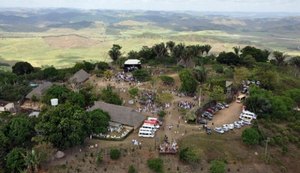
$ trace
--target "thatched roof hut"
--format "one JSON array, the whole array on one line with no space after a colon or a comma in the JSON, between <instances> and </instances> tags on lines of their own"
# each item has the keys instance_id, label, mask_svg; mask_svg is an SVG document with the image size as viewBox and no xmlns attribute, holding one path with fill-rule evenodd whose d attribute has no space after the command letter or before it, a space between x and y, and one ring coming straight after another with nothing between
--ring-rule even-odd
<instances>
[{"instance_id":1,"label":"thatched roof hut","mask_svg":"<svg viewBox=\"0 0 300 173\"><path fill-rule=\"evenodd\" d=\"M91 75L82 69L80 70L73 75L69 80L71 83L78 83L76 84L82 83L89 79L90 76Z\"/></svg>"},{"instance_id":2,"label":"thatched roof hut","mask_svg":"<svg viewBox=\"0 0 300 173\"><path fill-rule=\"evenodd\" d=\"M26 95L27 100L28 99L32 99L33 94L37 99L41 99L42 96L45 91L50 88L53 84L50 82L44 82L41 84L37 86L39 87L34 88L31 92Z\"/></svg>"}]
</instances>

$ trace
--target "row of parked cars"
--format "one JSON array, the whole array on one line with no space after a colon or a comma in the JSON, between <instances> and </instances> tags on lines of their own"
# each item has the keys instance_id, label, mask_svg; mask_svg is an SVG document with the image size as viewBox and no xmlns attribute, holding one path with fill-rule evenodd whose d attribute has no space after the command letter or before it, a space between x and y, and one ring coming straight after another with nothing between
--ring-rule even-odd
<instances>
[{"instance_id":1,"label":"row of parked cars","mask_svg":"<svg viewBox=\"0 0 300 173\"><path fill-rule=\"evenodd\" d=\"M233 130L234 128L238 129L246 125L251 125L251 122L249 121L239 120L241 121L236 121L232 123L228 124L225 124L220 127L215 127L214 131L218 133L222 134L230 130Z\"/></svg>"},{"instance_id":2,"label":"row of parked cars","mask_svg":"<svg viewBox=\"0 0 300 173\"><path fill-rule=\"evenodd\" d=\"M201 124L207 124L207 120L211 120L213 119L213 115L220 110L224 109L229 107L229 105L225 103L218 103L214 106L209 108L205 111L202 113L201 117L198 118L198 123Z\"/></svg>"}]
</instances>

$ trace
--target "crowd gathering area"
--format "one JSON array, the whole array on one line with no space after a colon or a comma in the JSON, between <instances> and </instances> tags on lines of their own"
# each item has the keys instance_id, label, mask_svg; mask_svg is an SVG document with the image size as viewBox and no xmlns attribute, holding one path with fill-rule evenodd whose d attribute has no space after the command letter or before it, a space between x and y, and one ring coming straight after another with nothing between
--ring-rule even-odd
<instances>
[{"instance_id":1,"label":"crowd gathering area","mask_svg":"<svg viewBox=\"0 0 300 173\"><path fill-rule=\"evenodd\" d=\"M270 104L278 105L284 103L279 96L274 98L271 93L264 90L270 81L249 79L249 75L239 75L247 68L241 67L228 76L225 72L220 73L217 68L209 64L204 67L199 65L191 70L188 62L175 66L142 64L139 59L131 59L120 63L115 60L111 63L100 62L95 64L86 61L75 64L74 68L58 70L53 67L46 68L39 74L25 76L30 81L24 84L27 88L17 102L0 102L1 120L4 124L0 136L3 142L0 147L8 147L8 140L4 137L11 135L15 124L25 124L22 128L28 128L27 143L31 145L38 143L37 147L28 152L13 149L5 158L16 157L34 158L37 151L50 155L44 160L45 168L56 173L55 165L71 172L80 172L81 168L93 172L123 172L128 166L123 163L131 162L133 166L140 170L148 170L147 166L151 169L151 165L162 163L161 157L168 161L170 172L193 172L195 164L201 167L199 155L205 156L209 163L220 162L224 165L226 161L217 159L220 148L213 148L213 146L230 140L235 144L242 147L236 151L240 151L248 145L255 145L265 142L256 120L265 114L260 113L265 109L276 116ZM16 64L13 68L14 73L28 65L22 61L20 65ZM243 155L244 158L251 159L261 157L255 150L254 155ZM242 167L235 163L237 160L229 164L238 172ZM23 146L26 144L21 141L15 141L10 145ZM290 102L299 91L291 90ZM14 166L7 164L5 169L16 171ZM267 98L272 101L263 101L263 108L257 102ZM197 171L209 171L208 166L204 168L198 167ZM121 165L116 164L120 156L124 160ZM37 170L34 164L29 165L27 169ZM16 119L11 120L7 117L18 114ZM9 75L5 79L6 84L11 79ZM179 157L174 166L170 166L174 160ZM224 65L229 72L232 67ZM258 169L250 167L249 172ZM225 56L225 61L227 56L220 53L219 57ZM214 59L210 59L212 64L216 63ZM200 147L206 143L205 150ZM193 166L188 168L184 165L189 164ZM33 121L28 121L23 115ZM224 63L222 58L219 63ZM263 149L259 148L260 154ZM96 162L95 166L90 166ZM22 116L18 117L20 112Z\"/></svg>"}]
</instances>

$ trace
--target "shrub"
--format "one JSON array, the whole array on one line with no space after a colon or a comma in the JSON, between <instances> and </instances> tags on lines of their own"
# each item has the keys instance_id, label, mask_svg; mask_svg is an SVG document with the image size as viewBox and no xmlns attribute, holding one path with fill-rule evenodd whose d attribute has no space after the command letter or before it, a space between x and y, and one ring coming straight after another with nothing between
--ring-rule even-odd
<instances>
[{"instance_id":1,"label":"shrub","mask_svg":"<svg viewBox=\"0 0 300 173\"><path fill-rule=\"evenodd\" d=\"M181 149L179 153L179 156L180 160L188 163L197 163L199 161L199 157L198 156L191 148L187 147L182 149Z\"/></svg>"},{"instance_id":2,"label":"shrub","mask_svg":"<svg viewBox=\"0 0 300 173\"><path fill-rule=\"evenodd\" d=\"M101 93L100 97L104 102L117 105L121 105L122 104L122 100L118 94L114 92L113 91L112 87L111 86L107 86L107 88L103 89Z\"/></svg>"},{"instance_id":3,"label":"shrub","mask_svg":"<svg viewBox=\"0 0 300 173\"><path fill-rule=\"evenodd\" d=\"M160 76L160 78L162 81L164 85L170 85L168 86L173 85L174 85L175 81L174 78L173 78L169 76Z\"/></svg>"},{"instance_id":4,"label":"shrub","mask_svg":"<svg viewBox=\"0 0 300 173\"><path fill-rule=\"evenodd\" d=\"M259 143L260 136L257 130L253 128L249 128L245 129L242 133L242 138L243 142L249 145L255 145Z\"/></svg>"},{"instance_id":5,"label":"shrub","mask_svg":"<svg viewBox=\"0 0 300 173\"><path fill-rule=\"evenodd\" d=\"M162 119L165 117L166 113L165 111L161 110L158 114L158 116Z\"/></svg>"},{"instance_id":6,"label":"shrub","mask_svg":"<svg viewBox=\"0 0 300 173\"><path fill-rule=\"evenodd\" d=\"M128 91L131 97L133 98L137 96L138 96L139 90L138 88L130 88Z\"/></svg>"},{"instance_id":7,"label":"shrub","mask_svg":"<svg viewBox=\"0 0 300 173\"><path fill-rule=\"evenodd\" d=\"M128 173L137 173L137 171L133 165L130 165L128 171Z\"/></svg>"},{"instance_id":8,"label":"shrub","mask_svg":"<svg viewBox=\"0 0 300 173\"><path fill-rule=\"evenodd\" d=\"M116 160L120 158L121 154L121 153L119 149L111 149L110 152L110 158L114 160Z\"/></svg>"},{"instance_id":9,"label":"shrub","mask_svg":"<svg viewBox=\"0 0 300 173\"><path fill-rule=\"evenodd\" d=\"M147 162L148 167L156 173L163 173L163 160L160 158L155 158L151 159L148 159Z\"/></svg>"},{"instance_id":10,"label":"shrub","mask_svg":"<svg viewBox=\"0 0 300 173\"><path fill-rule=\"evenodd\" d=\"M102 152L98 152L100 153L97 153L96 158L96 163L99 164L103 162L103 156Z\"/></svg>"},{"instance_id":11,"label":"shrub","mask_svg":"<svg viewBox=\"0 0 300 173\"><path fill-rule=\"evenodd\" d=\"M139 81L143 82L148 81L151 79L150 75L148 71L144 69L139 69L137 70L136 70L132 73L134 78Z\"/></svg>"},{"instance_id":12,"label":"shrub","mask_svg":"<svg viewBox=\"0 0 300 173\"><path fill-rule=\"evenodd\" d=\"M218 64L217 64L213 66L213 68L216 72L217 73L223 73L224 71L224 69L222 65Z\"/></svg>"},{"instance_id":13,"label":"shrub","mask_svg":"<svg viewBox=\"0 0 300 173\"><path fill-rule=\"evenodd\" d=\"M213 160L215 161L212 161L210 169L210 173L225 173L226 165L223 161L217 160Z\"/></svg>"}]
</instances>

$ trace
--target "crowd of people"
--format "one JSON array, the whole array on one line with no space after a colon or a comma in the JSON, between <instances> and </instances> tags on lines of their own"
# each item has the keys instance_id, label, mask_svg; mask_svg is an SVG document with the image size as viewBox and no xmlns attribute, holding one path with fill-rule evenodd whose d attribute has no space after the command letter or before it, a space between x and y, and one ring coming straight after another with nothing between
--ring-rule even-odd
<instances>
[{"instance_id":1,"label":"crowd of people","mask_svg":"<svg viewBox=\"0 0 300 173\"><path fill-rule=\"evenodd\" d=\"M130 75L126 74L128 73L122 72L118 72L115 76L115 77L118 83L119 82L123 81L128 82L133 82L134 80L134 78Z\"/></svg>"},{"instance_id":2,"label":"crowd of people","mask_svg":"<svg viewBox=\"0 0 300 173\"><path fill-rule=\"evenodd\" d=\"M181 101L179 102L178 103L178 107L182 108L183 109L192 109L195 105L195 103L187 101Z\"/></svg>"},{"instance_id":3,"label":"crowd of people","mask_svg":"<svg viewBox=\"0 0 300 173\"><path fill-rule=\"evenodd\" d=\"M176 141L174 140L171 144L168 140L168 138L165 134L165 136L163 144L162 143L159 147L159 152L163 154L173 154L177 153L179 147L178 146Z\"/></svg>"}]
</instances>

